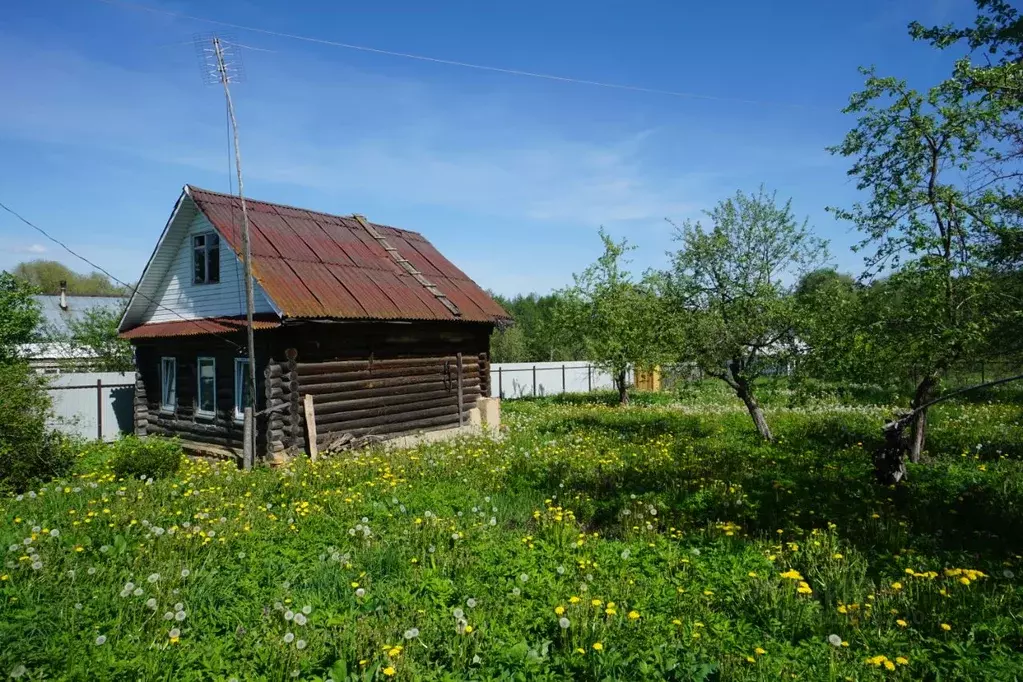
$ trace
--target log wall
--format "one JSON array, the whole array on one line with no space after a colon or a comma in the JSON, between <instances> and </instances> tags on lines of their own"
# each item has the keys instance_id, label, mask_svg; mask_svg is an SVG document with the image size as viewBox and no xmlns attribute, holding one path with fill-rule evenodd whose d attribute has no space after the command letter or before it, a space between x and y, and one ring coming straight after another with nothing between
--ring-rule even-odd
<instances>
[{"instance_id":1,"label":"log wall","mask_svg":"<svg viewBox=\"0 0 1023 682\"><path fill-rule=\"evenodd\" d=\"M478 397L488 395L490 325L470 323L372 323L338 324L307 322L256 333L257 373L256 401L257 457L273 456L284 451L308 448L303 402L305 395L313 395L319 445L325 446L341 434L390 436L467 424ZM243 424L234 414L234 358L244 356L245 337L240 333L227 336L206 335L135 341L138 372L136 383L136 432L179 437L188 442L224 448L241 455ZM216 413L212 416L197 415L197 360L202 355L216 358ZM170 356L177 360L177 405L170 411L161 408L160 358Z\"/></svg>"},{"instance_id":2,"label":"log wall","mask_svg":"<svg viewBox=\"0 0 1023 682\"><path fill-rule=\"evenodd\" d=\"M240 455L243 444L243 421L235 417L235 358L246 356L244 336L238 335L228 337L231 342L241 346L240 350L220 336L203 335L162 339L145 339L136 342L136 360L138 371L136 387L136 430L139 430L139 412L145 412L145 433L149 435L176 436L188 443L214 446ZM215 411L213 415L197 414L198 374L198 360L199 356L215 358ZM174 357L176 361L176 404L171 411L161 406L162 390L160 371L162 357ZM258 454L264 450L266 418L256 419ZM257 411L262 409L262 396L266 390L262 374L257 368ZM262 363L257 349L257 367ZM258 346L265 346L265 337Z\"/></svg>"},{"instance_id":3,"label":"log wall","mask_svg":"<svg viewBox=\"0 0 1023 682\"><path fill-rule=\"evenodd\" d=\"M459 323L443 325L419 324L400 325L382 323L374 324L309 324L281 331L276 340L287 347L273 351L287 359L267 367L269 406L281 406L281 416L272 416L269 434L271 451L308 447L302 402L306 395L313 395L318 445L325 446L342 434L390 436L469 424L469 414L485 386L490 326Z\"/></svg>"}]
</instances>

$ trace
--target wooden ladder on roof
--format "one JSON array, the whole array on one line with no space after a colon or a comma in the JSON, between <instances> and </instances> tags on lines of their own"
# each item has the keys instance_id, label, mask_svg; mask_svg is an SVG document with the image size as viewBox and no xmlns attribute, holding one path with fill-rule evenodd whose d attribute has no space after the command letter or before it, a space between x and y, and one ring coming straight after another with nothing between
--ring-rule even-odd
<instances>
[{"instance_id":1,"label":"wooden ladder on roof","mask_svg":"<svg viewBox=\"0 0 1023 682\"><path fill-rule=\"evenodd\" d=\"M461 317L461 311L438 287L431 282L409 261L400 255L397 249L388 242L385 236L381 233L361 215L354 213L353 218L362 226L371 237L375 239L390 256L395 263L411 276L422 286L436 298L456 317Z\"/></svg>"}]
</instances>

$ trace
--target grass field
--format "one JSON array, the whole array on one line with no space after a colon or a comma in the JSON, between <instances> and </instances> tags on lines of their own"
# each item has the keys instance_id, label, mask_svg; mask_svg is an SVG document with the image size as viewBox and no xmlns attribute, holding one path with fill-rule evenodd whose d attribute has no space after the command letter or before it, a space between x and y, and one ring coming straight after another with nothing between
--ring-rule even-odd
<instances>
[{"instance_id":1,"label":"grass field","mask_svg":"<svg viewBox=\"0 0 1023 682\"><path fill-rule=\"evenodd\" d=\"M87 453L77 476L0 503L0 539L6 556L0 584L0 674L28 679L393 680L638 680L1010 680L1023 678L1023 409L996 402L945 406L934 415L929 445L935 461L911 468L909 484L891 490L872 483L869 450L885 412L878 407L773 407L767 413L779 442L761 445L741 408L719 401L613 408L581 398L504 404L508 432L504 441L466 440L405 451L373 452L245 474L228 465L188 461L174 477L152 482L115 479L101 450Z\"/></svg>"}]
</instances>

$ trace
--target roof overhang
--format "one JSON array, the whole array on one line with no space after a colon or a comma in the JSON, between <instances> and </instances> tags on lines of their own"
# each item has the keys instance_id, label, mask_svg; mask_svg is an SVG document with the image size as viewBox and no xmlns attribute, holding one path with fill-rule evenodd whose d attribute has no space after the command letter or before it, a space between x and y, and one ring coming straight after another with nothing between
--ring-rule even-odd
<instances>
[{"instance_id":1,"label":"roof overhang","mask_svg":"<svg viewBox=\"0 0 1023 682\"><path fill-rule=\"evenodd\" d=\"M120 338L131 340L154 338L161 338L204 335L209 334L227 334L246 330L246 318L227 318L219 317L144 324L124 332L118 333ZM271 329L281 326L281 320L274 318L261 317L253 321L253 330L264 330Z\"/></svg>"}]
</instances>

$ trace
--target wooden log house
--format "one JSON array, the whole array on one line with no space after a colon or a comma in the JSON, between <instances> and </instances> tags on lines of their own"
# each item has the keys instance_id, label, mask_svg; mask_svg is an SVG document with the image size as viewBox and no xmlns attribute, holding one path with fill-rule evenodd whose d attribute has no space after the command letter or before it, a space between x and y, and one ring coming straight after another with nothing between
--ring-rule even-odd
<instances>
[{"instance_id":1,"label":"wooden log house","mask_svg":"<svg viewBox=\"0 0 1023 682\"><path fill-rule=\"evenodd\" d=\"M418 233L370 223L362 216L337 216L247 199L255 293L257 456L271 456L308 447L303 398L313 396L317 442L321 448L343 434L392 436L464 425L480 397L489 397L489 337L495 324L509 317L503 309ZM239 199L186 185L177 202L120 323L120 335L134 344L136 361L135 431L140 435L178 436L190 450L239 456L242 448L243 410L249 399Z\"/></svg>"}]
</instances>

